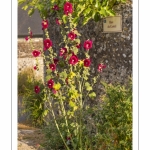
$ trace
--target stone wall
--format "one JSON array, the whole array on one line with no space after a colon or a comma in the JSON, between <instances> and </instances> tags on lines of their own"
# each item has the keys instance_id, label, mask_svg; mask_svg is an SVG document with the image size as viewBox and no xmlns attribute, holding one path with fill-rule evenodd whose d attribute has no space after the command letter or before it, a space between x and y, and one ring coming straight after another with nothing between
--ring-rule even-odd
<instances>
[{"instance_id":1,"label":"stone wall","mask_svg":"<svg viewBox=\"0 0 150 150\"><path fill-rule=\"evenodd\" d=\"M32 68L34 67L36 63L36 59L32 56L32 49L30 44L28 40L27 42L24 38L18 38L18 73L19 73L25 69L28 68ZM39 71L35 71L35 75L39 78L39 76L42 80L44 75L43 64L43 59L42 57L38 57L39 69ZM43 38L32 38L34 48L40 50L44 49L43 48Z\"/></svg>"},{"instance_id":2,"label":"stone wall","mask_svg":"<svg viewBox=\"0 0 150 150\"><path fill-rule=\"evenodd\" d=\"M92 59L92 74L95 75L98 63L103 63L107 65L107 68L101 74L101 80L104 80L109 83L113 83L115 82L123 84L124 83L128 80L128 76L132 77L132 4L130 0L127 4L116 6L114 9L116 10L117 14L122 16L122 32L120 33L103 33L103 19L102 19L98 22L91 21L83 27L81 26L77 27L78 30L81 35L81 42L83 43L85 40L90 39L93 41L93 47L90 51L90 55ZM60 48L59 45L61 38L59 26L55 25L55 21L52 17L50 22L51 24L49 30L52 41L54 41L54 49L58 52ZM98 89L102 88L100 87L102 86L98 85ZM84 50L82 47L82 51Z\"/></svg>"}]
</instances>

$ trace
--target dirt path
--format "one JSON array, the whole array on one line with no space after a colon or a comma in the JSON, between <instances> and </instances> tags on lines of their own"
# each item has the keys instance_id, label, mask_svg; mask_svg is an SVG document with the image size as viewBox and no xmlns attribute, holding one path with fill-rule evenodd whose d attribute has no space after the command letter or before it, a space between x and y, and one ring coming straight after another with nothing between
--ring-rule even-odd
<instances>
[{"instance_id":1,"label":"dirt path","mask_svg":"<svg viewBox=\"0 0 150 150\"><path fill-rule=\"evenodd\" d=\"M19 124L18 127L18 150L44 150L44 148L40 145L42 144L44 140L44 136L41 131L40 129L36 129L22 124Z\"/></svg>"}]
</instances>

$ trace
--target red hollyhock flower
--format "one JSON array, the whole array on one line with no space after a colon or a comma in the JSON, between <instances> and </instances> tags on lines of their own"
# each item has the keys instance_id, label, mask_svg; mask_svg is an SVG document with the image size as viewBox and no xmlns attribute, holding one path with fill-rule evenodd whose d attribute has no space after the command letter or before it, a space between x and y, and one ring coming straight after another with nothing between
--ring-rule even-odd
<instances>
[{"instance_id":1,"label":"red hollyhock flower","mask_svg":"<svg viewBox=\"0 0 150 150\"><path fill-rule=\"evenodd\" d=\"M60 10L59 9L58 5L54 5L52 9L58 11L56 10Z\"/></svg>"},{"instance_id":2,"label":"red hollyhock flower","mask_svg":"<svg viewBox=\"0 0 150 150\"><path fill-rule=\"evenodd\" d=\"M59 52L59 55L62 56L66 54L67 52L67 48L61 48Z\"/></svg>"},{"instance_id":3,"label":"red hollyhock flower","mask_svg":"<svg viewBox=\"0 0 150 150\"><path fill-rule=\"evenodd\" d=\"M92 48L92 41L88 40L87 39L84 43L84 47L87 51L88 50Z\"/></svg>"},{"instance_id":4,"label":"red hollyhock flower","mask_svg":"<svg viewBox=\"0 0 150 150\"><path fill-rule=\"evenodd\" d=\"M106 68L106 65L103 64L99 64L98 67L98 71L101 72L102 72L103 69Z\"/></svg>"},{"instance_id":5,"label":"red hollyhock flower","mask_svg":"<svg viewBox=\"0 0 150 150\"><path fill-rule=\"evenodd\" d=\"M48 28L48 20L43 20L42 23L42 29L44 29Z\"/></svg>"},{"instance_id":6,"label":"red hollyhock flower","mask_svg":"<svg viewBox=\"0 0 150 150\"><path fill-rule=\"evenodd\" d=\"M35 69L33 70L37 70L37 66L32 67Z\"/></svg>"},{"instance_id":7,"label":"red hollyhock flower","mask_svg":"<svg viewBox=\"0 0 150 150\"><path fill-rule=\"evenodd\" d=\"M29 36L25 37L25 39L27 42L29 38L27 37Z\"/></svg>"},{"instance_id":8,"label":"red hollyhock flower","mask_svg":"<svg viewBox=\"0 0 150 150\"><path fill-rule=\"evenodd\" d=\"M52 89L54 85L54 82L51 78L47 83L48 87L51 89Z\"/></svg>"},{"instance_id":9,"label":"red hollyhock flower","mask_svg":"<svg viewBox=\"0 0 150 150\"><path fill-rule=\"evenodd\" d=\"M68 15L69 13L72 14L73 12L73 8L71 3L70 2L66 2L64 5L64 14Z\"/></svg>"},{"instance_id":10,"label":"red hollyhock flower","mask_svg":"<svg viewBox=\"0 0 150 150\"><path fill-rule=\"evenodd\" d=\"M60 61L56 58L53 59L55 65L58 65L56 64Z\"/></svg>"},{"instance_id":11,"label":"red hollyhock flower","mask_svg":"<svg viewBox=\"0 0 150 150\"><path fill-rule=\"evenodd\" d=\"M35 49L32 53L32 54L34 57L38 57L40 55L40 51L36 50Z\"/></svg>"},{"instance_id":12,"label":"red hollyhock flower","mask_svg":"<svg viewBox=\"0 0 150 150\"><path fill-rule=\"evenodd\" d=\"M77 48L81 48L81 44L77 44L76 46Z\"/></svg>"},{"instance_id":13,"label":"red hollyhock flower","mask_svg":"<svg viewBox=\"0 0 150 150\"><path fill-rule=\"evenodd\" d=\"M35 93L39 93L40 91L40 87L39 86L35 86L34 89Z\"/></svg>"},{"instance_id":14,"label":"red hollyhock flower","mask_svg":"<svg viewBox=\"0 0 150 150\"><path fill-rule=\"evenodd\" d=\"M46 50L51 47L52 47L52 41L49 39L45 39L44 42L44 50Z\"/></svg>"},{"instance_id":15,"label":"red hollyhock flower","mask_svg":"<svg viewBox=\"0 0 150 150\"><path fill-rule=\"evenodd\" d=\"M68 35L68 37L70 40L74 40L77 36L74 32L71 31Z\"/></svg>"},{"instance_id":16,"label":"red hollyhock flower","mask_svg":"<svg viewBox=\"0 0 150 150\"><path fill-rule=\"evenodd\" d=\"M69 64L76 65L74 64L78 63L78 57L77 56L73 54L70 58L69 60Z\"/></svg>"},{"instance_id":17,"label":"red hollyhock flower","mask_svg":"<svg viewBox=\"0 0 150 150\"><path fill-rule=\"evenodd\" d=\"M31 30L30 33L30 38L32 38L33 34Z\"/></svg>"},{"instance_id":18,"label":"red hollyhock flower","mask_svg":"<svg viewBox=\"0 0 150 150\"><path fill-rule=\"evenodd\" d=\"M56 69L56 65L54 64L50 64L49 66L52 71L55 71Z\"/></svg>"},{"instance_id":19,"label":"red hollyhock flower","mask_svg":"<svg viewBox=\"0 0 150 150\"><path fill-rule=\"evenodd\" d=\"M56 24L59 25L61 24L61 22L57 17L56 19Z\"/></svg>"},{"instance_id":20,"label":"red hollyhock flower","mask_svg":"<svg viewBox=\"0 0 150 150\"><path fill-rule=\"evenodd\" d=\"M84 65L85 67L89 67L91 63L91 60L89 59L85 59L84 61Z\"/></svg>"}]
</instances>

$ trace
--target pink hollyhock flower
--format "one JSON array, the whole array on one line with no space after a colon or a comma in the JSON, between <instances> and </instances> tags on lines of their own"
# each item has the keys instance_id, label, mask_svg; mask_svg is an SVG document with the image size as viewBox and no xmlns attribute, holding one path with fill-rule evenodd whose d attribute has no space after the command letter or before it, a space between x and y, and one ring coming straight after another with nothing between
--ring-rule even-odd
<instances>
[{"instance_id":1,"label":"pink hollyhock flower","mask_svg":"<svg viewBox=\"0 0 150 150\"><path fill-rule=\"evenodd\" d=\"M52 90L53 94L56 94L57 92L58 91L53 88Z\"/></svg>"},{"instance_id":2,"label":"pink hollyhock flower","mask_svg":"<svg viewBox=\"0 0 150 150\"><path fill-rule=\"evenodd\" d=\"M89 59L85 59L84 61L84 65L85 67L89 67L91 63L91 60Z\"/></svg>"},{"instance_id":3,"label":"pink hollyhock flower","mask_svg":"<svg viewBox=\"0 0 150 150\"><path fill-rule=\"evenodd\" d=\"M73 12L73 8L71 3L70 2L66 2L64 5L64 14L68 15L69 13L72 14Z\"/></svg>"},{"instance_id":4,"label":"pink hollyhock flower","mask_svg":"<svg viewBox=\"0 0 150 150\"><path fill-rule=\"evenodd\" d=\"M27 36L26 35L25 40L28 41L29 37Z\"/></svg>"},{"instance_id":5,"label":"pink hollyhock flower","mask_svg":"<svg viewBox=\"0 0 150 150\"><path fill-rule=\"evenodd\" d=\"M101 72L102 72L103 69L106 68L106 65L103 64L99 64L98 67L98 71Z\"/></svg>"},{"instance_id":6,"label":"pink hollyhock flower","mask_svg":"<svg viewBox=\"0 0 150 150\"><path fill-rule=\"evenodd\" d=\"M52 89L54 85L54 82L51 78L47 83L48 87L51 89Z\"/></svg>"},{"instance_id":7,"label":"pink hollyhock flower","mask_svg":"<svg viewBox=\"0 0 150 150\"><path fill-rule=\"evenodd\" d=\"M92 48L92 41L88 40L87 39L84 43L84 47L87 51L88 50Z\"/></svg>"},{"instance_id":8,"label":"pink hollyhock flower","mask_svg":"<svg viewBox=\"0 0 150 150\"><path fill-rule=\"evenodd\" d=\"M56 24L59 25L61 24L61 22L57 17L56 19Z\"/></svg>"},{"instance_id":9,"label":"pink hollyhock flower","mask_svg":"<svg viewBox=\"0 0 150 150\"><path fill-rule=\"evenodd\" d=\"M68 35L68 37L70 40L74 40L77 36L74 32L71 31Z\"/></svg>"},{"instance_id":10,"label":"pink hollyhock flower","mask_svg":"<svg viewBox=\"0 0 150 150\"><path fill-rule=\"evenodd\" d=\"M54 64L50 64L49 66L52 71L55 71L56 69L56 65Z\"/></svg>"},{"instance_id":11,"label":"pink hollyhock flower","mask_svg":"<svg viewBox=\"0 0 150 150\"><path fill-rule=\"evenodd\" d=\"M35 86L34 89L35 93L39 93L40 91L40 87L39 86Z\"/></svg>"},{"instance_id":12,"label":"pink hollyhock flower","mask_svg":"<svg viewBox=\"0 0 150 150\"><path fill-rule=\"evenodd\" d=\"M44 29L48 28L48 20L43 20L42 23L42 29Z\"/></svg>"},{"instance_id":13,"label":"pink hollyhock flower","mask_svg":"<svg viewBox=\"0 0 150 150\"><path fill-rule=\"evenodd\" d=\"M70 58L69 60L69 64L76 65L74 64L78 63L78 57L77 56L73 54Z\"/></svg>"},{"instance_id":14,"label":"pink hollyhock flower","mask_svg":"<svg viewBox=\"0 0 150 150\"><path fill-rule=\"evenodd\" d=\"M60 61L56 58L53 59L55 65L58 65L56 64Z\"/></svg>"},{"instance_id":15,"label":"pink hollyhock flower","mask_svg":"<svg viewBox=\"0 0 150 150\"><path fill-rule=\"evenodd\" d=\"M58 5L54 5L52 9L58 11L56 10L60 10L59 9Z\"/></svg>"},{"instance_id":16,"label":"pink hollyhock flower","mask_svg":"<svg viewBox=\"0 0 150 150\"><path fill-rule=\"evenodd\" d=\"M76 46L77 48L81 48L81 44L77 44Z\"/></svg>"},{"instance_id":17,"label":"pink hollyhock flower","mask_svg":"<svg viewBox=\"0 0 150 150\"><path fill-rule=\"evenodd\" d=\"M32 67L35 69L33 70L37 70L37 66Z\"/></svg>"},{"instance_id":18,"label":"pink hollyhock flower","mask_svg":"<svg viewBox=\"0 0 150 150\"><path fill-rule=\"evenodd\" d=\"M64 47L60 49L59 54L61 56L65 55L67 52L67 48Z\"/></svg>"},{"instance_id":19,"label":"pink hollyhock flower","mask_svg":"<svg viewBox=\"0 0 150 150\"><path fill-rule=\"evenodd\" d=\"M32 53L32 54L34 57L38 57L40 55L40 51L36 50L35 49Z\"/></svg>"},{"instance_id":20,"label":"pink hollyhock flower","mask_svg":"<svg viewBox=\"0 0 150 150\"><path fill-rule=\"evenodd\" d=\"M49 39L45 39L44 42L44 50L46 50L51 47L52 47L52 41Z\"/></svg>"}]
</instances>

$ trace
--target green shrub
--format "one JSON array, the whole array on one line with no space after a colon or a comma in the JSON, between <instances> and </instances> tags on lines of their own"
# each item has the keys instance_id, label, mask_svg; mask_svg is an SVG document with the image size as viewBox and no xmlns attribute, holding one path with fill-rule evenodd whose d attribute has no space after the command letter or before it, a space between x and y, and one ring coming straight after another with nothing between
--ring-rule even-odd
<instances>
[{"instance_id":1,"label":"green shrub","mask_svg":"<svg viewBox=\"0 0 150 150\"><path fill-rule=\"evenodd\" d=\"M95 122L97 128L97 132L95 136L95 141L96 145L95 149L102 150L131 150L132 148L132 82L130 79L129 84L123 86L118 84L117 85L107 84L103 82L104 90L105 94L101 97L102 102L100 108L101 108L100 112L95 113L95 120L99 120Z\"/></svg>"}]
</instances>

